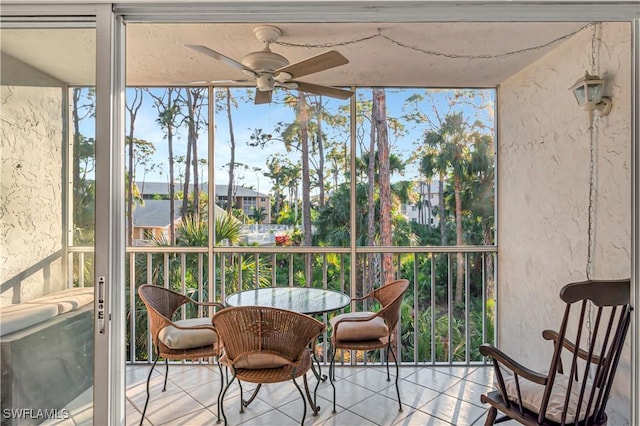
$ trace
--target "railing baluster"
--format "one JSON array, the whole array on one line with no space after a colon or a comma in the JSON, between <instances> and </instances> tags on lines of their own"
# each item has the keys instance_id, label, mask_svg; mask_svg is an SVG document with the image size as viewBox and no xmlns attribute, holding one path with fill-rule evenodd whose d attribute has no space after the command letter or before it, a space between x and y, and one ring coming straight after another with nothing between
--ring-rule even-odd
<instances>
[{"instance_id":1,"label":"railing baluster","mask_svg":"<svg viewBox=\"0 0 640 426\"><path fill-rule=\"evenodd\" d=\"M470 286L469 279L469 272L468 253L464 253L464 260L465 276L464 280L465 286L464 285L465 297L465 359L465 363L469 364L470 358L470 320L469 313L470 297L469 290Z\"/></svg>"},{"instance_id":2,"label":"railing baluster","mask_svg":"<svg viewBox=\"0 0 640 426\"><path fill-rule=\"evenodd\" d=\"M486 314L487 295L486 280L486 258L485 253L481 253L482 265L482 275L481 292L482 296L481 300L482 304L481 308L482 322L482 341L487 343ZM489 343L493 344L495 342L487 342Z\"/></svg>"},{"instance_id":3,"label":"railing baluster","mask_svg":"<svg viewBox=\"0 0 640 426\"><path fill-rule=\"evenodd\" d=\"M452 284L451 263L451 255L449 252L447 255L447 268L448 272L447 277L447 286L448 284L447 299L448 331L447 342L448 363L451 364L452 358L451 350L452 348L452 294L453 288Z\"/></svg>"},{"instance_id":4,"label":"railing baluster","mask_svg":"<svg viewBox=\"0 0 640 426\"><path fill-rule=\"evenodd\" d=\"M203 278L203 254L198 252L198 273L197 277L198 293L198 301L204 301ZM198 306L198 317L203 317L203 310L202 306Z\"/></svg>"},{"instance_id":5,"label":"railing baluster","mask_svg":"<svg viewBox=\"0 0 640 426\"><path fill-rule=\"evenodd\" d=\"M136 253L130 253L129 260L129 301L130 323L130 334L131 338L129 344L129 353L130 359L133 363L137 360L136 355L136 322L137 318L136 309L136 286L135 267Z\"/></svg>"},{"instance_id":6,"label":"railing baluster","mask_svg":"<svg viewBox=\"0 0 640 426\"><path fill-rule=\"evenodd\" d=\"M436 255L432 253L431 256L431 299L430 301L431 323L430 327L431 337L430 341L431 345L431 363L435 365L436 359L436 314L435 310L436 290L436 275L435 270Z\"/></svg>"},{"instance_id":7,"label":"railing baluster","mask_svg":"<svg viewBox=\"0 0 640 426\"><path fill-rule=\"evenodd\" d=\"M417 363L419 356L419 292L418 278L419 280L418 271L419 259L417 253L414 253L414 267L413 290L414 295L413 314L413 327L414 349L413 357L414 365Z\"/></svg>"},{"instance_id":8,"label":"railing baluster","mask_svg":"<svg viewBox=\"0 0 640 426\"><path fill-rule=\"evenodd\" d=\"M180 269L181 267L180 276L181 292L182 294L186 294L186 253L181 253L180 256ZM181 309L181 316L183 320L186 319L186 308L183 306Z\"/></svg>"}]
</instances>

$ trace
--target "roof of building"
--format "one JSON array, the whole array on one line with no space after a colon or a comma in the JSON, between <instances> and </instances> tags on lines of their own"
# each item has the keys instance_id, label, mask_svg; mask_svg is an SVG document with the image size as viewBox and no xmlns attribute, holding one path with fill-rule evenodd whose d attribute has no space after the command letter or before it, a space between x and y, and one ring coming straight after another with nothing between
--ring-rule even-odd
<instances>
[{"instance_id":1,"label":"roof of building","mask_svg":"<svg viewBox=\"0 0 640 426\"><path fill-rule=\"evenodd\" d=\"M133 217L134 227L169 227L170 207L169 200L145 200L143 205L138 205L134 208ZM175 208L174 215L176 221L180 220L180 209L182 205L182 200L176 200L174 203ZM214 204L214 213L215 217L219 217L219 215L227 215L226 211L216 204Z\"/></svg>"},{"instance_id":2,"label":"roof of building","mask_svg":"<svg viewBox=\"0 0 640 426\"><path fill-rule=\"evenodd\" d=\"M170 200L145 200L144 205L136 205L133 211L133 222L135 227L166 227L170 225ZM174 203L174 217L176 220L180 218L180 209L182 201L176 200Z\"/></svg>"}]
</instances>

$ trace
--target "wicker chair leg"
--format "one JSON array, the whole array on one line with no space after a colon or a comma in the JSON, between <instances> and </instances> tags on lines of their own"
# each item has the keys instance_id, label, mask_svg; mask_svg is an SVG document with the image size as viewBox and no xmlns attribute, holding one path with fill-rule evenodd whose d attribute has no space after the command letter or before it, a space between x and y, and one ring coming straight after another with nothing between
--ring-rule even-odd
<instances>
[{"instance_id":1,"label":"wicker chair leg","mask_svg":"<svg viewBox=\"0 0 640 426\"><path fill-rule=\"evenodd\" d=\"M293 382L300 394L303 402L303 408L304 406L303 412L303 414L300 425L302 426L304 425L304 421L306 417L307 406L305 396L302 390L298 384L293 376L295 373L295 371L292 375L292 380ZM305 373L305 377L306 379L306 375Z\"/></svg>"},{"instance_id":2,"label":"wicker chair leg","mask_svg":"<svg viewBox=\"0 0 640 426\"><path fill-rule=\"evenodd\" d=\"M220 384L220 389L218 395L217 417L217 424L221 423L220 413L221 401L222 392L224 388L225 382L224 377L224 373L222 369L222 365L218 362L218 366L220 373L220 377L221 381ZM227 377L228 379L228 374Z\"/></svg>"},{"instance_id":3,"label":"wicker chair leg","mask_svg":"<svg viewBox=\"0 0 640 426\"><path fill-rule=\"evenodd\" d=\"M139 425L142 426L144 419L150 396L150 380L154 369L158 361L160 354L159 355L159 350L156 346L156 356L151 369L149 373L146 385L146 399L141 418Z\"/></svg>"},{"instance_id":4,"label":"wicker chair leg","mask_svg":"<svg viewBox=\"0 0 640 426\"><path fill-rule=\"evenodd\" d=\"M166 391L166 387L168 376L168 371L169 367L168 360L169 359L165 358L165 376L163 390L161 391L165 392Z\"/></svg>"},{"instance_id":5,"label":"wicker chair leg","mask_svg":"<svg viewBox=\"0 0 640 426\"><path fill-rule=\"evenodd\" d=\"M248 407L253 401L256 397L258 393L261 388L262 384L258 384L251 396L248 400L242 400L242 403L244 407Z\"/></svg>"},{"instance_id":6,"label":"wicker chair leg","mask_svg":"<svg viewBox=\"0 0 640 426\"><path fill-rule=\"evenodd\" d=\"M388 346L385 356L386 362L387 382L388 381L389 382L390 381L389 364L389 352L390 346Z\"/></svg>"},{"instance_id":7,"label":"wicker chair leg","mask_svg":"<svg viewBox=\"0 0 640 426\"><path fill-rule=\"evenodd\" d=\"M222 416L223 417L225 426L228 424L225 412L224 413L224 408L223 401L224 403L224 398L229 388L235 379L236 377L235 369L232 374L232 376L231 381L228 382L225 387L220 397L219 405Z\"/></svg>"},{"instance_id":8,"label":"wicker chair leg","mask_svg":"<svg viewBox=\"0 0 640 426\"><path fill-rule=\"evenodd\" d=\"M239 387L240 393L240 409L239 413L241 414L244 413L244 409L245 405L243 398L243 390L242 385L240 380L238 380ZM235 370L233 375L232 382L234 377L235 379Z\"/></svg>"},{"instance_id":9,"label":"wicker chair leg","mask_svg":"<svg viewBox=\"0 0 640 426\"><path fill-rule=\"evenodd\" d=\"M335 362L336 348L331 346L330 351L331 360L330 358L329 377L330 381L333 391L333 406L332 413L336 414L336 402L335 404L336 396L336 390L334 382L335 380Z\"/></svg>"},{"instance_id":10,"label":"wicker chair leg","mask_svg":"<svg viewBox=\"0 0 640 426\"><path fill-rule=\"evenodd\" d=\"M395 382L398 399L399 407L399 412L403 411L402 407L400 394L399 387L399 368L398 361L397 357L390 344L388 346L390 352L393 356L395 362L396 370L396 377ZM388 362L388 356L387 358L387 364Z\"/></svg>"},{"instance_id":11,"label":"wicker chair leg","mask_svg":"<svg viewBox=\"0 0 640 426\"><path fill-rule=\"evenodd\" d=\"M321 408L317 406L316 392L319 385L319 378L316 382L316 386L314 390L314 394L312 399L308 385L308 382L306 372L304 376L303 375L303 380L306 396L312 409L314 418L316 416L319 410Z\"/></svg>"}]
</instances>

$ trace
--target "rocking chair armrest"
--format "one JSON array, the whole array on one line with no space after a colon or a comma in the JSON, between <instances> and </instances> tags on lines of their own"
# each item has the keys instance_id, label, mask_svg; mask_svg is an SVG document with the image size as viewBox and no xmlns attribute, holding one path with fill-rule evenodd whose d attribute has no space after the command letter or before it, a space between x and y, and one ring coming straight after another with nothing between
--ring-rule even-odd
<instances>
[{"instance_id":1,"label":"rocking chair armrest","mask_svg":"<svg viewBox=\"0 0 640 426\"><path fill-rule=\"evenodd\" d=\"M581 359L585 360L590 360L591 363L595 363L596 364L600 362L600 356L593 354L592 353L590 359L588 352L583 349L578 347L578 355ZM553 330L544 330L542 335L545 340L551 340L556 344L559 337L557 332ZM573 342L563 337L563 347L567 349L572 352L575 350L576 346Z\"/></svg>"},{"instance_id":2,"label":"rocking chair armrest","mask_svg":"<svg viewBox=\"0 0 640 426\"><path fill-rule=\"evenodd\" d=\"M539 373L524 366L511 358L503 352L494 346L489 344L482 344L479 349L481 354L484 356L488 356L492 358L498 363L502 365L516 374L534 383L545 385L547 381L547 376Z\"/></svg>"}]
</instances>

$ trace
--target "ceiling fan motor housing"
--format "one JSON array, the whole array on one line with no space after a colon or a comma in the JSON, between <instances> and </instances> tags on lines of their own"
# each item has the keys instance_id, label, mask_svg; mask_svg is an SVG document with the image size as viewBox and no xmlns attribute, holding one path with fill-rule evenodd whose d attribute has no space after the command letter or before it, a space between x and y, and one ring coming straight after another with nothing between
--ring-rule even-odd
<instances>
[{"instance_id":1,"label":"ceiling fan motor housing","mask_svg":"<svg viewBox=\"0 0 640 426\"><path fill-rule=\"evenodd\" d=\"M268 50L261 50L263 51L258 51L247 54L241 61L243 65L259 73L267 72L271 73L275 70L290 64L289 61L283 56Z\"/></svg>"}]
</instances>

